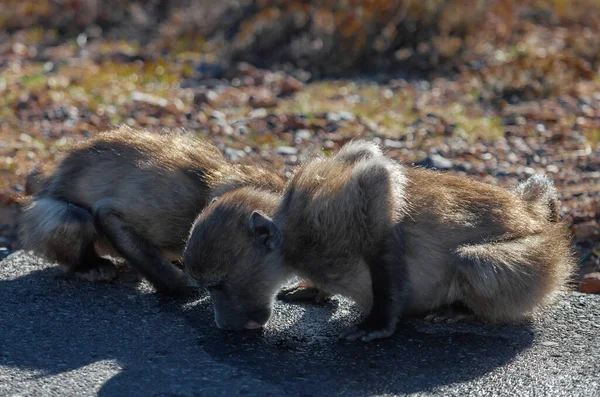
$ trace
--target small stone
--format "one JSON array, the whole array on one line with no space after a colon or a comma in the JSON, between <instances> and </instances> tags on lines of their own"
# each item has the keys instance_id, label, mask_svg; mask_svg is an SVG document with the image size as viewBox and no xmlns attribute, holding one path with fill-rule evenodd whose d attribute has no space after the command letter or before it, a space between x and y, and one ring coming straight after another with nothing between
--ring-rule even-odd
<instances>
[{"instance_id":1,"label":"small stone","mask_svg":"<svg viewBox=\"0 0 600 397\"><path fill-rule=\"evenodd\" d=\"M453 162L450 160L443 157L439 155L430 155L418 162L414 165L419 166L426 168L432 169L447 170L453 168Z\"/></svg>"},{"instance_id":2,"label":"small stone","mask_svg":"<svg viewBox=\"0 0 600 397\"><path fill-rule=\"evenodd\" d=\"M592 272L594 273L589 273L585 275L580 283L579 287L579 291L585 293L600 293L600 272Z\"/></svg>"},{"instance_id":3,"label":"small stone","mask_svg":"<svg viewBox=\"0 0 600 397\"><path fill-rule=\"evenodd\" d=\"M384 145L385 146L391 148L401 148L404 146L403 142L398 141L389 139L385 139L383 143Z\"/></svg>"},{"instance_id":4,"label":"small stone","mask_svg":"<svg viewBox=\"0 0 600 397\"><path fill-rule=\"evenodd\" d=\"M203 91L196 92L194 95L194 104L198 105L206 103L207 104L212 104L218 97L217 93L215 91L211 90L201 90Z\"/></svg>"},{"instance_id":5,"label":"small stone","mask_svg":"<svg viewBox=\"0 0 600 397\"><path fill-rule=\"evenodd\" d=\"M250 96L248 100L249 105L254 108L265 108L272 107L277 105L277 100L273 94L267 89L260 89L255 94Z\"/></svg>"},{"instance_id":6,"label":"small stone","mask_svg":"<svg viewBox=\"0 0 600 397\"><path fill-rule=\"evenodd\" d=\"M310 131L306 129L301 129L296 131L296 138L303 140L307 140L311 139L312 135Z\"/></svg>"},{"instance_id":7,"label":"small stone","mask_svg":"<svg viewBox=\"0 0 600 397\"><path fill-rule=\"evenodd\" d=\"M346 121L350 121L354 120L355 117L354 116L351 112L347 111L342 111L338 113L340 119Z\"/></svg>"},{"instance_id":8,"label":"small stone","mask_svg":"<svg viewBox=\"0 0 600 397\"><path fill-rule=\"evenodd\" d=\"M266 109L262 108L257 108L259 109L253 109L253 110L249 112L248 117L251 119L258 118L262 118L266 117L268 113L267 113Z\"/></svg>"},{"instance_id":9,"label":"small stone","mask_svg":"<svg viewBox=\"0 0 600 397\"><path fill-rule=\"evenodd\" d=\"M302 82L295 78L290 76L286 76L282 81L280 87L280 92L283 94L292 94L301 90L304 88L304 84Z\"/></svg>"},{"instance_id":10,"label":"small stone","mask_svg":"<svg viewBox=\"0 0 600 397\"><path fill-rule=\"evenodd\" d=\"M246 156L246 152L244 150L240 150L228 147L226 147L225 150L225 154L229 161L236 161L245 157Z\"/></svg>"},{"instance_id":11,"label":"small stone","mask_svg":"<svg viewBox=\"0 0 600 397\"><path fill-rule=\"evenodd\" d=\"M328 113L327 114L327 121L331 123L337 122L341 120L341 118L339 114L334 112L330 112Z\"/></svg>"},{"instance_id":12,"label":"small stone","mask_svg":"<svg viewBox=\"0 0 600 397\"><path fill-rule=\"evenodd\" d=\"M297 149L293 147L287 146L281 146L276 149L277 153L281 155L293 155L297 154Z\"/></svg>"},{"instance_id":13,"label":"small stone","mask_svg":"<svg viewBox=\"0 0 600 397\"><path fill-rule=\"evenodd\" d=\"M240 394L248 394L250 391L250 387L248 385L244 385L240 387Z\"/></svg>"},{"instance_id":14,"label":"small stone","mask_svg":"<svg viewBox=\"0 0 600 397\"><path fill-rule=\"evenodd\" d=\"M210 115L211 118L219 120L225 120L225 114L222 112L215 110Z\"/></svg>"}]
</instances>

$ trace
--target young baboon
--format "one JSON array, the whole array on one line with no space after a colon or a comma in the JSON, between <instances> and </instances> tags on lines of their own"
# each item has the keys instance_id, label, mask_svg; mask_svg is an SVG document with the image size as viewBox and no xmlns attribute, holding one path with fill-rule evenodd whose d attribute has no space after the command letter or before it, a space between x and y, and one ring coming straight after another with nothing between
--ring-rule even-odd
<instances>
[{"instance_id":1,"label":"young baboon","mask_svg":"<svg viewBox=\"0 0 600 397\"><path fill-rule=\"evenodd\" d=\"M249 216L256 209L260 209L267 214L273 214L276 210L284 187L282 183L263 186L243 186L228 191L217 197L203 211L196 220L185 249L184 262L186 270L190 277L209 290L214 306L215 322L219 328L233 330L260 328L267 322L271 315L274 295L288 277L288 272L284 271L274 257L268 258L262 245L254 244L254 236L248 225Z\"/></svg>"},{"instance_id":2,"label":"young baboon","mask_svg":"<svg viewBox=\"0 0 600 397\"><path fill-rule=\"evenodd\" d=\"M348 340L369 340L391 336L400 316L425 315L463 304L476 317L485 321L512 321L524 318L563 286L573 267L568 227L556 218L557 197L552 182L541 174L531 177L512 191L444 173L415 168L405 168L382 155L377 146L366 142L355 142L345 145L334 157L317 159L300 166L289 182L281 200L269 199L267 203L260 192L250 191L230 202L214 202L195 223L186 253L186 264L192 277L203 280L210 278L219 316L247 321L249 312L270 313L270 302L282 281L294 273L325 291L350 297L369 315L361 324L343 335ZM221 237L236 231L236 255L225 261L221 259L225 249L221 246L198 245L193 237L218 240L207 226L224 217L236 220L219 231ZM264 324L269 318L264 314L261 321L251 325Z\"/></svg>"},{"instance_id":3,"label":"young baboon","mask_svg":"<svg viewBox=\"0 0 600 397\"><path fill-rule=\"evenodd\" d=\"M33 175L30 179L30 189L34 194L32 201L24 210L21 223L21 234L24 248L35 252L52 261L60 263L70 273L82 278L108 281L116 276L115 265L103 256L122 258L161 292L176 295L190 292L187 275L170 262L182 257L189 230L195 218L211 199L213 194L241 184L264 183L265 175L274 180L279 178L264 168L229 164L219 150L210 143L181 133L156 133L128 128L123 126L80 144L70 151L50 175Z\"/></svg>"}]
</instances>

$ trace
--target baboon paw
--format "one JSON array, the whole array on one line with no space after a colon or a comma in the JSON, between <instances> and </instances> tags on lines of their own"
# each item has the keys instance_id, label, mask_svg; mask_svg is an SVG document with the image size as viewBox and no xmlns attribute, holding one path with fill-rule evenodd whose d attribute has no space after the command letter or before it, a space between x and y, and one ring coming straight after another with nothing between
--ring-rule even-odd
<instances>
[{"instance_id":1,"label":"baboon paw","mask_svg":"<svg viewBox=\"0 0 600 397\"><path fill-rule=\"evenodd\" d=\"M115 266L109 263L105 263L103 264L85 271L79 271L74 273L75 278L82 280L94 282L106 282L114 280L117 276L117 270Z\"/></svg>"},{"instance_id":2,"label":"baboon paw","mask_svg":"<svg viewBox=\"0 0 600 397\"><path fill-rule=\"evenodd\" d=\"M276 297L280 300L288 302L310 302L318 304L323 304L330 300L331 295L324 291L323 291L316 287L306 285L302 283L295 286L281 290Z\"/></svg>"},{"instance_id":3,"label":"baboon paw","mask_svg":"<svg viewBox=\"0 0 600 397\"><path fill-rule=\"evenodd\" d=\"M365 342L381 339L387 338L393 335L396 329L390 327L379 329L374 330L362 329L359 327L355 327L343 332L340 336L340 338L349 341L355 341L359 340Z\"/></svg>"},{"instance_id":4,"label":"baboon paw","mask_svg":"<svg viewBox=\"0 0 600 397\"><path fill-rule=\"evenodd\" d=\"M426 315L423 320L430 322L435 323L455 324L460 323L469 323L477 321L475 314L452 311L444 311L440 312L436 312Z\"/></svg>"}]
</instances>

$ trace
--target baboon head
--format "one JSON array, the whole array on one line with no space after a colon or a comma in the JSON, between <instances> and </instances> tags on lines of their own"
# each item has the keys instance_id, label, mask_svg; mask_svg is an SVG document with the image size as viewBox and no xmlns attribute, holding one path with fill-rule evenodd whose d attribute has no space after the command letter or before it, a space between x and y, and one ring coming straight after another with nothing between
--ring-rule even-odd
<instances>
[{"instance_id":1,"label":"baboon head","mask_svg":"<svg viewBox=\"0 0 600 397\"><path fill-rule=\"evenodd\" d=\"M270 228L271 223L263 221L269 219L259 214L254 215L256 209L269 213L274 212L279 201L279 197L270 193L250 188L242 188L222 195L205 208L194 223L185 251L184 258L186 271L192 279L209 290L214 305L215 323L221 329L236 330L260 328L266 324L271 316L274 299L278 290L289 276L279 260L278 248L283 238L277 229Z\"/></svg>"}]
</instances>

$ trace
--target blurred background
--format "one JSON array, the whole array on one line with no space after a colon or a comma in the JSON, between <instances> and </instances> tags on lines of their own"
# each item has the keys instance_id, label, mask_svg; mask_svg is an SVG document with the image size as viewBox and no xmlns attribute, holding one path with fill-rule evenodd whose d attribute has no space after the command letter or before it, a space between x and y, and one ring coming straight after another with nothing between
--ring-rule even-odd
<instances>
[{"instance_id":1,"label":"blurred background","mask_svg":"<svg viewBox=\"0 0 600 397\"><path fill-rule=\"evenodd\" d=\"M354 137L377 140L394 159L509 187L537 171L549 175L556 184L562 200L561 215L571 222L581 268L578 278L588 277L580 288L599 291L600 227L600 0L454 0L346 0L334 1L266 0L244 1L166 0L0 0L0 257L19 247L16 232L20 207L26 194L26 177L35 165L52 164L72 142L88 138L118 123L147 128L182 128L213 140L232 161L268 164L284 174L310 154L319 151L332 152Z\"/></svg>"}]
</instances>

